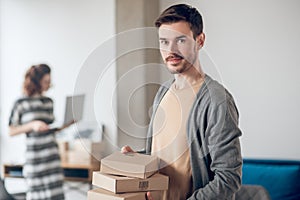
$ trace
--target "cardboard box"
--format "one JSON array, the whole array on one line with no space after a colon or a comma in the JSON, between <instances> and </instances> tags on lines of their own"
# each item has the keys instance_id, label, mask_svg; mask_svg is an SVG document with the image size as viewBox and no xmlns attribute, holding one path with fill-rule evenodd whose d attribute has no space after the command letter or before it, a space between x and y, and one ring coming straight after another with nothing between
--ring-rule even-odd
<instances>
[{"instance_id":1,"label":"cardboard box","mask_svg":"<svg viewBox=\"0 0 300 200\"><path fill-rule=\"evenodd\" d=\"M73 164L90 164L91 162L91 155L87 152L68 151L67 154L67 162Z\"/></svg>"},{"instance_id":2,"label":"cardboard box","mask_svg":"<svg viewBox=\"0 0 300 200\"><path fill-rule=\"evenodd\" d=\"M132 178L123 176L119 176L104 174L100 172L93 172L93 179L92 184L96 186L110 191L115 193L132 192L146 191L161 190L167 190L168 188L169 179L168 176L167 176L157 173L146 179Z\"/></svg>"},{"instance_id":3,"label":"cardboard box","mask_svg":"<svg viewBox=\"0 0 300 200\"><path fill-rule=\"evenodd\" d=\"M102 157L104 150L105 152L105 143L97 142L93 142L91 146L92 158L91 162L94 163L99 163L101 159L103 156Z\"/></svg>"},{"instance_id":4,"label":"cardboard box","mask_svg":"<svg viewBox=\"0 0 300 200\"><path fill-rule=\"evenodd\" d=\"M140 178L144 179L150 177L150 176L158 171L158 160L157 156L153 156L136 153L127 153L125 154L120 152L116 152L101 160L101 164L100 171L103 173L117 175L121 175L131 177Z\"/></svg>"},{"instance_id":5,"label":"cardboard box","mask_svg":"<svg viewBox=\"0 0 300 200\"><path fill-rule=\"evenodd\" d=\"M87 139L75 139L70 146L69 151L66 152L67 161L68 163L77 164L95 164L99 163L102 156L102 154L103 144L99 142L92 142L91 140Z\"/></svg>"},{"instance_id":6,"label":"cardboard box","mask_svg":"<svg viewBox=\"0 0 300 200\"><path fill-rule=\"evenodd\" d=\"M74 151L87 152L91 152L92 141L90 139L86 139L82 138L83 139L75 139L72 143L72 150Z\"/></svg>"},{"instance_id":7,"label":"cardboard box","mask_svg":"<svg viewBox=\"0 0 300 200\"><path fill-rule=\"evenodd\" d=\"M95 189L88 191L88 200L144 200L145 198L145 192L131 193L115 194L109 191L100 188L96 188L98 189Z\"/></svg>"},{"instance_id":8,"label":"cardboard box","mask_svg":"<svg viewBox=\"0 0 300 200\"><path fill-rule=\"evenodd\" d=\"M69 148L68 143L67 141L59 140L57 140L57 141L59 152L60 157L62 162L66 162L68 157L67 153Z\"/></svg>"},{"instance_id":9,"label":"cardboard box","mask_svg":"<svg viewBox=\"0 0 300 200\"><path fill-rule=\"evenodd\" d=\"M58 146L59 152L60 153L62 154L68 151L69 147L69 145L67 141L62 140L58 140L56 141Z\"/></svg>"}]
</instances>

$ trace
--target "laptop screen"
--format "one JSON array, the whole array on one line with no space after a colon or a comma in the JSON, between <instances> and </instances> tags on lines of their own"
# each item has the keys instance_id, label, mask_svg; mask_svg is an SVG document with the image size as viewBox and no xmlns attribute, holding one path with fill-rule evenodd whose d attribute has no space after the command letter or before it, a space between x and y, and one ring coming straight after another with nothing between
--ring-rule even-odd
<instances>
[{"instance_id":1,"label":"laptop screen","mask_svg":"<svg viewBox=\"0 0 300 200\"><path fill-rule=\"evenodd\" d=\"M84 99L85 95L83 94L79 95L69 96L67 96L66 101L65 113L64 124L66 124L74 120L76 121L80 121L82 119L83 115Z\"/></svg>"}]
</instances>

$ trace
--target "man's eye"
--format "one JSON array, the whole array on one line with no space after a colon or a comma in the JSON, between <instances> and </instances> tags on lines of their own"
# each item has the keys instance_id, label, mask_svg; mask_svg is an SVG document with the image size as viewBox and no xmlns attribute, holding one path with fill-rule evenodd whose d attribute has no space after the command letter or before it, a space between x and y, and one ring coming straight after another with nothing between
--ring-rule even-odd
<instances>
[{"instance_id":1,"label":"man's eye","mask_svg":"<svg viewBox=\"0 0 300 200\"><path fill-rule=\"evenodd\" d=\"M185 39L178 39L177 42L178 44L182 44L185 43Z\"/></svg>"},{"instance_id":2,"label":"man's eye","mask_svg":"<svg viewBox=\"0 0 300 200\"><path fill-rule=\"evenodd\" d=\"M168 41L164 40L160 40L160 44L163 45L168 45L170 43Z\"/></svg>"}]
</instances>

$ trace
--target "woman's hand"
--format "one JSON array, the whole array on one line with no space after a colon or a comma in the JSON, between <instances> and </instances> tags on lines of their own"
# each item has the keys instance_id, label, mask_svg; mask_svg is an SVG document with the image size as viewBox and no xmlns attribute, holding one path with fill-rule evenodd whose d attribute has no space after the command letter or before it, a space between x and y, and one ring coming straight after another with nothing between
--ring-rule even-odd
<instances>
[{"instance_id":1,"label":"woman's hand","mask_svg":"<svg viewBox=\"0 0 300 200\"><path fill-rule=\"evenodd\" d=\"M31 127L34 132L43 132L49 130L49 126L44 122L39 120L35 120L31 122L30 123Z\"/></svg>"},{"instance_id":2,"label":"woman's hand","mask_svg":"<svg viewBox=\"0 0 300 200\"><path fill-rule=\"evenodd\" d=\"M39 120L35 120L25 124L17 126L9 126L9 135L12 136L18 135L24 133L33 132L31 131L38 132L44 132L49 130L49 126L44 122Z\"/></svg>"}]
</instances>

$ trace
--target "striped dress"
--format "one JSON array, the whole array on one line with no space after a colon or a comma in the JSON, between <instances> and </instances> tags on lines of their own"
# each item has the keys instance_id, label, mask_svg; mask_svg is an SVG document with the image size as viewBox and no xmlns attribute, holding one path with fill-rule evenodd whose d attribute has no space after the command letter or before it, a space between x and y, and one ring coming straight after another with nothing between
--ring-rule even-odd
<instances>
[{"instance_id":1,"label":"striped dress","mask_svg":"<svg viewBox=\"0 0 300 200\"><path fill-rule=\"evenodd\" d=\"M36 132L32 132L26 133L26 161L23 170L23 174L26 179L28 187L28 191L26 195L26 200L53 200L55 199L60 200L64 199L63 188L63 173L60 160L58 148L54 132L49 131L44 133ZM16 126L28 123L34 120L41 120L48 124L54 122L53 107L53 102L51 98L40 96L42 97L24 97L16 101L12 110L9 121L9 126Z\"/></svg>"}]
</instances>

